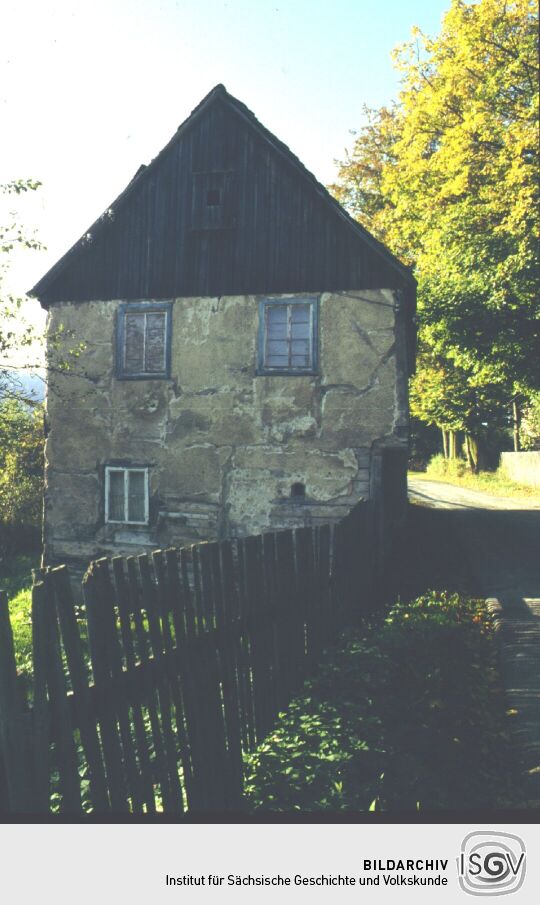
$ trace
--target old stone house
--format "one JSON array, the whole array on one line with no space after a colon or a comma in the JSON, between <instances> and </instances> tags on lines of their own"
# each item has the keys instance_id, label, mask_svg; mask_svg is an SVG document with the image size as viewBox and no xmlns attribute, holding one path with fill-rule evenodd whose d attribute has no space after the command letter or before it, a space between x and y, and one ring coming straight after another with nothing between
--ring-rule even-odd
<instances>
[{"instance_id":1,"label":"old stone house","mask_svg":"<svg viewBox=\"0 0 540 905\"><path fill-rule=\"evenodd\" d=\"M408 434L407 378L414 361L415 282L410 272L340 207L285 145L260 124L252 113L219 85L207 95L150 165L141 167L121 195L31 291L48 310L48 335L63 336L64 348L85 347L66 375L56 374L48 385L44 553L46 563L66 562L79 570L91 557L340 519L359 499L388 494L403 498Z\"/></svg>"}]
</instances>

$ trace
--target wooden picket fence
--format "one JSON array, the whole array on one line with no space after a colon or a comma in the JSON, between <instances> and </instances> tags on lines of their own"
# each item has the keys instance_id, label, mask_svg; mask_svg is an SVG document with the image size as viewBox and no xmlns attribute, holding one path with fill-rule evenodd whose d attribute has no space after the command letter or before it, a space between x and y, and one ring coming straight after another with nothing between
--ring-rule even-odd
<instances>
[{"instance_id":1,"label":"wooden picket fence","mask_svg":"<svg viewBox=\"0 0 540 905\"><path fill-rule=\"evenodd\" d=\"M84 606L76 606L66 566L39 572L32 591L33 675L18 676L7 599L0 599L0 813L91 812L127 813L237 811L242 809L243 755L262 741L340 628L371 611L376 604L373 573L375 559L373 515L369 504L360 504L339 525L281 531L248 538L94 561L83 579Z\"/></svg>"}]
</instances>

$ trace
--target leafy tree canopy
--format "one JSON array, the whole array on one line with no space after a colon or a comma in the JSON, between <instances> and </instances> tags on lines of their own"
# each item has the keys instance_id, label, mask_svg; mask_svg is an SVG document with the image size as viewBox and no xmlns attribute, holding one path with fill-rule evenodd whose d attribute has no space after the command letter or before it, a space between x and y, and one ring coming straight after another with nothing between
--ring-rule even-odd
<instances>
[{"instance_id":1,"label":"leafy tree canopy","mask_svg":"<svg viewBox=\"0 0 540 905\"><path fill-rule=\"evenodd\" d=\"M20 400L13 398L4 398L0 403L0 525L27 526L39 527L41 523L42 494L43 486L43 452L44 442L42 405L31 406Z\"/></svg>"},{"instance_id":2,"label":"leafy tree canopy","mask_svg":"<svg viewBox=\"0 0 540 905\"><path fill-rule=\"evenodd\" d=\"M453 0L438 38L429 38L415 28L412 41L396 49L395 62L402 74L402 90L395 108L371 111L350 155L342 162L334 192L351 212L406 262L415 266L419 282L419 317L421 346L424 350L414 393L428 393L433 403L434 386L438 386L441 424L469 420L469 401L493 389L493 401L521 392L528 396L540 385L540 310L538 300L538 13L534 0L480 0L476 4ZM444 382L433 368L433 361L444 362Z\"/></svg>"}]
</instances>

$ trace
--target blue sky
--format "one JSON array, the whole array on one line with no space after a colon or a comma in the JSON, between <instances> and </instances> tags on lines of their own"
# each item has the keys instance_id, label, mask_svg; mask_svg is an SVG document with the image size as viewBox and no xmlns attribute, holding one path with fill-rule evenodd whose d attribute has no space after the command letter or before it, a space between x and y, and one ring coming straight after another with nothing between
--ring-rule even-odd
<instances>
[{"instance_id":1,"label":"blue sky","mask_svg":"<svg viewBox=\"0 0 540 905\"><path fill-rule=\"evenodd\" d=\"M21 202L20 216L29 227L37 227L47 252L22 254L11 269L10 288L20 293L31 287L125 186L139 166L153 158L200 99L219 81L246 103L266 126L276 133L325 184L333 180L334 162L353 141L349 131L361 125L361 105L380 106L396 97L400 86L389 56L393 47L409 38L413 24L435 35L450 0L255 0L101 0L89 2L33 0L4 0L0 41L0 118L3 140L0 155L0 181L28 176L44 182L39 192Z\"/></svg>"}]
</instances>

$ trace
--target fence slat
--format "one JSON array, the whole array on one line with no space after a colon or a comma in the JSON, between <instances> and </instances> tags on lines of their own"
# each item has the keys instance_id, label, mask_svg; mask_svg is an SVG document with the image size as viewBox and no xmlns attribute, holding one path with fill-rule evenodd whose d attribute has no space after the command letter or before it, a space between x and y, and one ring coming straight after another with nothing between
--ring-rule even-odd
<instances>
[{"instance_id":1,"label":"fence slat","mask_svg":"<svg viewBox=\"0 0 540 905\"><path fill-rule=\"evenodd\" d=\"M281 667L280 698L278 702L279 711L285 709L297 684L297 671L294 626L294 603L296 592L296 577L294 557L294 541L292 531L288 530L276 533L276 555L277 559L276 578L278 606L276 614L276 637Z\"/></svg>"},{"instance_id":2,"label":"fence slat","mask_svg":"<svg viewBox=\"0 0 540 905\"><path fill-rule=\"evenodd\" d=\"M120 683L124 672L121 649L117 630L116 603L116 594L108 559L101 559L96 562L96 576L101 597L101 613L102 627L105 637L105 646L108 672L110 676L112 688L117 692L111 695L114 714L118 725L125 770L127 792L131 805L131 810L136 813L142 813L144 794L139 770L137 764L131 726L130 711L126 690Z\"/></svg>"},{"instance_id":3,"label":"fence slat","mask_svg":"<svg viewBox=\"0 0 540 905\"><path fill-rule=\"evenodd\" d=\"M67 696L67 686L60 646L59 630L53 596L47 583L43 583L43 592L38 582L33 592L43 596L44 619L34 628L38 631L43 629L44 637L38 641L44 652L48 692L52 718L51 725L52 729L51 736L55 746L59 775L60 791L62 798L61 810L71 812L82 811L82 806L78 768L78 758L72 731L70 714Z\"/></svg>"},{"instance_id":4,"label":"fence slat","mask_svg":"<svg viewBox=\"0 0 540 905\"><path fill-rule=\"evenodd\" d=\"M131 616L132 610L129 585L125 573L125 560L121 557L113 557L111 562L114 576L122 639L127 672L133 674L136 665L135 650L131 624ZM144 804L147 812L151 813L155 812L155 803L152 772L141 701L141 696L133 696L131 704L140 773L141 791Z\"/></svg>"},{"instance_id":5,"label":"fence slat","mask_svg":"<svg viewBox=\"0 0 540 905\"><path fill-rule=\"evenodd\" d=\"M295 535L297 581L297 607L301 638L299 642L304 648L304 656L300 655L302 662L302 676L314 668L317 656L316 631L315 627L317 590L315 584L314 533L312 527L296 528Z\"/></svg>"},{"instance_id":6,"label":"fence slat","mask_svg":"<svg viewBox=\"0 0 540 905\"><path fill-rule=\"evenodd\" d=\"M183 690L185 706L186 723L190 752L192 772L192 809L196 811L203 810L207 805L208 788L205 779L204 767L206 746L204 721L199 716L205 706L199 679L200 662L194 600L194 592L190 578L194 581L192 549L185 548L180 551L180 574L179 578L180 604L184 619L178 614L178 629L181 642L179 656L183 673ZM182 635L182 622L185 627L185 635Z\"/></svg>"},{"instance_id":7,"label":"fence slat","mask_svg":"<svg viewBox=\"0 0 540 905\"><path fill-rule=\"evenodd\" d=\"M98 811L107 811L110 806L107 790L107 786L96 722L96 717L90 700L88 671L85 663L68 573L65 565L50 571L45 578L51 587L55 597L61 632L72 687L77 705L77 715L82 744L89 767L90 792L94 807Z\"/></svg>"},{"instance_id":8,"label":"fence slat","mask_svg":"<svg viewBox=\"0 0 540 905\"><path fill-rule=\"evenodd\" d=\"M142 590L146 605L146 610L154 659L158 667L157 674L157 688L166 762L167 763L168 781L167 796L164 795L164 810L177 813L183 811L183 796L178 771L178 764L179 758L171 721L171 699L170 692L166 679L166 672L163 666L163 642L159 617L159 609L157 599L157 589L151 574L149 560L147 554L143 554L137 557L141 579Z\"/></svg>"},{"instance_id":9,"label":"fence slat","mask_svg":"<svg viewBox=\"0 0 540 905\"><path fill-rule=\"evenodd\" d=\"M51 792L50 773L51 769L49 744L50 740L50 724L49 703L47 694L46 651L44 645L46 628L44 622L46 615L44 596L45 589L43 583L34 585L32 596L32 638L34 693L33 708L33 722L35 794L35 810L44 813L50 811L50 800Z\"/></svg>"},{"instance_id":10,"label":"fence slat","mask_svg":"<svg viewBox=\"0 0 540 905\"><path fill-rule=\"evenodd\" d=\"M188 741L186 732L184 708L181 690L181 682L177 664L172 655L174 650L170 620L174 617L173 613L175 601L178 597L178 575L177 562L166 555L164 551L157 551L152 554L152 559L159 589L158 600L160 608L160 612L164 650L167 655L165 659L174 708L175 722L182 767L186 798L188 798L188 790L191 780L191 767Z\"/></svg>"},{"instance_id":11,"label":"fence slat","mask_svg":"<svg viewBox=\"0 0 540 905\"><path fill-rule=\"evenodd\" d=\"M129 811L128 794L120 740L118 730L113 699L110 693L111 675L108 659L107 627L104 623L102 590L98 578L98 568L96 563L92 563L83 580L83 592L86 608L90 652L96 692L96 702L108 782L108 786L112 810L122 813Z\"/></svg>"},{"instance_id":12,"label":"fence slat","mask_svg":"<svg viewBox=\"0 0 540 905\"><path fill-rule=\"evenodd\" d=\"M148 712L151 734L155 755L155 774L161 790L162 800L169 810L173 809L172 795L169 788L169 779L163 739L158 714L159 705L157 695L157 689L153 680L149 655L148 638L143 619L143 613L142 588L140 583L136 557L130 556L126 560L130 594L131 611L134 622L138 656L141 664L144 699Z\"/></svg>"},{"instance_id":13,"label":"fence slat","mask_svg":"<svg viewBox=\"0 0 540 905\"><path fill-rule=\"evenodd\" d=\"M238 587L239 617L239 633L237 653L237 664L238 678L242 708L246 750L252 750L256 743L253 691L251 669L251 657L249 637L250 629L249 599L247 594L246 579L246 551L244 539L238 539L237 544L237 565Z\"/></svg>"},{"instance_id":14,"label":"fence slat","mask_svg":"<svg viewBox=\"0 0 540 905\"><path fill-rule=\"evenodd\" d=\"M213 605L213 590L209 544L203 544L196 548L192 548L192 557L198 632L198 658L196 663L192 662L191 666L196 672L203 711L198 718L201 725L202 744L200 752L201 758L199 766L205 787L205 809L223 809L226 805L226 795L227 759L219 671L216 646L215 615Z\"/></svg>"},{"instance_id":15,"label":"fence slat","mask_svg":"<svg viewBox=\"0 0 540 905\"><path fill-rule=\"evenodd\" d=\"M225 586L223 574L222 559L225 543L210 545L210 559L215 600L217 653L219 658L222 687L224 719L228 761L229 781L227 788L227 806L234 809L241 808L243 795L243 780L241 738L239 712L238 694L234 664L233 647L231 641L231 625L225 618Z\"/></svg>"},{"instance_id":16,"label":"fence slat","mask_svg":"<svg viewBox=\"0 0 540 905\"><path fill-rule=\"evenodd\" d=\"M197 790L193 773L193 749L197 744L196 738L189 734L189 725L193 726L196 718L190 709L192 698L189 689L191 678L187 665L186 640L186 597L190 590L185 588L179 552L172 548L165 550L165 557L167 573L168 603L172 614L175 634L174 661L178 676L178 691L183 719L183 729L181 741L184 781L188 809L196 810L198 805L197 798Z\"/></svg>"},{"instance_id":17,"label":"fence slat","mask_svg":"<svg viewBox=\"0 0 540 905\"><path fill-rule=\"evenodd\" d=\"M265 692L266 680L265 672L266 668L263 629L264 615L262 611L264 604L264 580L262 556L262 537L247 537L244 544L245 556L246 618L249 635L249 642L253 697L253 703L256 743L260 742L266 734Z\"/></svg>"}]
</instances>

